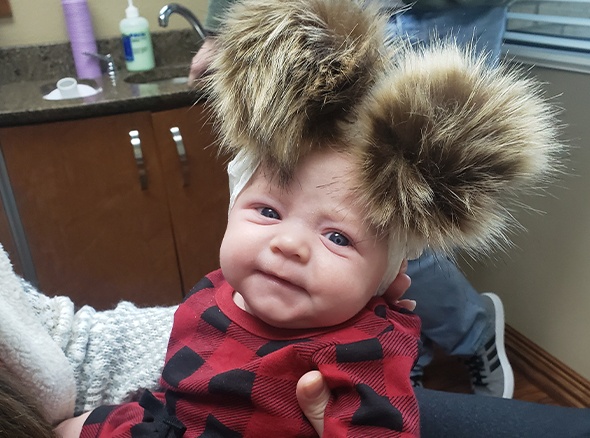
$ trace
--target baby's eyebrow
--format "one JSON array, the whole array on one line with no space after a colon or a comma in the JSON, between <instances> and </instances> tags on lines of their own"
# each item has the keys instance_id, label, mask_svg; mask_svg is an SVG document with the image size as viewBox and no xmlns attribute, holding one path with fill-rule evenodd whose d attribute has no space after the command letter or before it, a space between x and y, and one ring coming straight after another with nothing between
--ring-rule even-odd
<instances>
[{"instance_id":1,"label":"baby's eyebrow","mask_svg":"<svg viewBox=\"0 0 590 438\"><path fill-rule=\"evenodd\" d=\"M366 226L366 224L360 213L355 210L354 203L347 197L339 201L337 205L326 213L327 218L328 217L336 222L346 222L353 225L364 232L369 231Z\"/></svg>"}]
</instances>

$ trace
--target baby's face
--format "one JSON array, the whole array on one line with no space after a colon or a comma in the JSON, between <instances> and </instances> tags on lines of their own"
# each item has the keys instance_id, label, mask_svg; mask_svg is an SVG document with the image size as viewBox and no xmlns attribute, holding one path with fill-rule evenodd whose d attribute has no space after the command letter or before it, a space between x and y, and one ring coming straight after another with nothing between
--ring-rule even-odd
<instances>
[{"instance_id":1,"label":"baby's face","mask_svg":"<svg viewBox=\"0 0 590 438\"><path fill-rule=\"evenodd\" d=\"M387 245L385 239L379 239L366 224L360 207L353 201L351 160L347 155L329 150L313 153L301 161L290 184L283 188L267 178L263 169L258 169L251 180L238 197L229 215L227 228L220 251L221 268L226 279L235 290L234 301L243 309L272 326L284 328L307 328L332 326L348 320L361 310L375 293L384 275L387 264Z\"/></svg>"}]
</instances>

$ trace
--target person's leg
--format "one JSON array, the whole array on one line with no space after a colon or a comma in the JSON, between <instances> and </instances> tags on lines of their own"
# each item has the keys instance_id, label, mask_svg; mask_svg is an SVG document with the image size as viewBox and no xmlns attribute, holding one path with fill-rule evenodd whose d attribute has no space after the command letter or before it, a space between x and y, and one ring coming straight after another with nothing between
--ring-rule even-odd
<instances>
[{"instance_id":1,"label":"person's leg","mask_svg":"<svg viewBox=\"0 0 590 438\"><path fill-rule=\"evenodd\" d=\"M420 317L422 321L422 332L425 336L433 341L449 354L470 356L482 345L493 336L493 322L489 317L484 300L463 275L454 262L447 257L427 252L418 259L409 261L407 273L413 281L404 298L415 300L417 304L415 311Z\"/></svg>"},{"instance_id":2,"label":"person's leg","mask_svg":"<svg viewBox=\"0 0 590 438\"><path fill-rule=\"evenodd\" d=\"M422 438L503 438L511 438L566 437L570 438L590 436L590 410L586 409L560 407L491 397L443 392L420 388L416 388L415 393L419 402Z\"/></svg>"},{"instance_id":3,"label":"person's leg","mask_svg":"<svg viewBox=\"0 0 590 438\"><path fill-rule=\"evenodd\" d=\"M411 9L396 15L390 21L389 31L398 35L407 35L413 43L429 43L435 38L440 37L444 38L449 37L455 38L459 45L463 46L473 43L476 51L490 54L490 60L496 61L500 58L502 41L505 30L507 7L503 6L491 7L487 6L469 7L459 7L433 11L423 11Z\"/></svg>"},{"instance_id":4,"label":"person's leg","mask_svg":"<svg viewBox=\"0 0 590 438\"><path fill-rule=\"evenodd\" d=\"M420 316L422 323L423 350L411 376L416 385L419 385L423 368L432 360L432 343L437 344L447 354L466 357L471 372L474 391L479 394L510 398L513 392L514 384L513 373L506 355L504 345L504 320L503 307L499 298L493 294L479 294L468 281L451 259L427 252L418 259L408 263L407 274L412 278L412 284L404 296L417 302L415 313Z\"/></svg>"}]
</instances>

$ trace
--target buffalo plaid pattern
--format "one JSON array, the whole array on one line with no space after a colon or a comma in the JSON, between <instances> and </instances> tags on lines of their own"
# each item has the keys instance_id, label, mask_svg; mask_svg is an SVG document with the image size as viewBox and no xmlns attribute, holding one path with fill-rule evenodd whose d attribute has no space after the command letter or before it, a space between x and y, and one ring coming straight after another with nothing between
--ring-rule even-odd
<instances>
[{"instance_id":1,"label":"buffalo plaid pattern","mask_svg":"<svg viewBox=\"0 0 590 438\"><path fill-rule=\"evenodd\" d=\"M232 300L233 291L219 270L210 274L198 283L177 310L161 381L162 391L154 394L146 393L139 402L97 409L86 421L81 436L86 437L257 437L315 437L316 433L301 412L295 396L297 380L306 372L315 369L320 370L330 386L332 396L325 412L324 437L402 437L419 435L419 412L409 377L410 370L417 358L420 326L417 316L402 309L391 310L381 298L375 298L354 318L336 327L310 330L285 330L268 326L237 307Z\"/></svg>"}]
</instances>

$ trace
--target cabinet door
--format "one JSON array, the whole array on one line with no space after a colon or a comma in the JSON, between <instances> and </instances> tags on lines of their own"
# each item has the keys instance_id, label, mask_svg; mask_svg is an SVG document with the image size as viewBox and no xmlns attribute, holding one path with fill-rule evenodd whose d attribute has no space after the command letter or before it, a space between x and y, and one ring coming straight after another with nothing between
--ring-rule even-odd
<instances>
[{"instance_id":1,"label":"cabinet door","mask_svg":"<svg viewBox=\"0 0 590 438\"><path fill-rule=\"evenodd\" d=\"M109 308L122 299L145 305L178 303L181 298L181 288L166 196L156 152L150 112L144 112L97 118L0 129L0 142L21 218L30 248L41 291L51 294L68 294L78 305L89 304L98 308ZM130 141L129 130L139 130L147 178L147 189L140 186L138 168Z\"/></svg>"},{"instance_id":2,"label":"cabinet door","mask_svg":"<svg viewBox=\"0 0 590 438\"><path fill-rule=\"evenodd\" d=\"M201 103L192 107L153 113L153 123L168 196L184 291L188 292L205 274L219 267L219 250L227 222L227 214L229 198L228 181L225 158L218 158L215 140L208 114ZM182 145L177 143L180 139L178 135L175 142L169 129L177 127L182 140ZM185 151L183 156L182 146Z\"/></svg>"}]
</instances>

